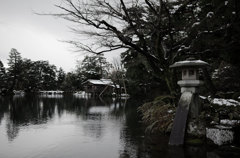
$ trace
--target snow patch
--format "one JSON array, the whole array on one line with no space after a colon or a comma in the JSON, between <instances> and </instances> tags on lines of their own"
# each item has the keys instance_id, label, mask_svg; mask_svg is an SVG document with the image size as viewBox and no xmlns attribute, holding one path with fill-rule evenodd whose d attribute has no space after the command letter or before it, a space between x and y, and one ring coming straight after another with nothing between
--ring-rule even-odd
<instances>
[{"instance_id":1,"label":"snow patch","mask_svg":"<svg viewBox=\"0 0 240 158\"><path fill-rule=\"evenodd\" d=\"M177 13L175 12L183 5L176 5L172 7L174 8L170 10L170 13L175 14L173 13Z\"/></svg>"},{"instance_id":2,"label":"snow patch","mask_svg":"<svg viewBox=\"0 0 240 158\"><path fill-rule=\"evenodd\" d=\"M109 79L99 79L101 80L88 79L87 81L93 84L98 85L112 85L113 84L111 80Z\"/></svg>"},{"instance_id":3,"label":"snow patch","mask_svg":"<svg viewBox=\"0 0 240 158\"><path fill-rule=\"evenodd\" d=\"M185 47L187 46L183 45L178 49L178 53L179 52L183 50L187 50L191 48L189 47Z\"/></svg>"},{"instance_id":4,"label":"snow patch","mask_svg":"<svg viewBox=\"0 0 240 158\"><path fill-rule=\"evenodd\" d=\"M215 104L221 106L223 105L228 106L234 106L235 107L240 105L240 102L237 101L233 99L228 99L218 98L210 99L209 97L210 102L213 104Z\"/></svg>"},{"instance_id":5,"label":"snow patch","mask_svg":"<svg viewBox=\"0 0 240 158\"><path fill-rule=\"evenodd\" d=\"M222 119L224 120L220 120L220 123L225 125L229 125L234 126L232 125L240 124L240 120L236 120Z\"/></svg>"},{"instance_id":6,"label":"snow patch","mask_svg":"<svg viewBox=\"0 0 240 158\"><path fill-rule=\"evenodd\" d=\"M201 99L206 100L208 98L204 96L199 96Z\"/></svg>"},{"instance_id":7,"label":"snow patch","mask_svg":"<svg viewBox=\"0 0 240 158\"><path fill-rule=\"evenodd\" d=\"M197 64L198 63L203 64L207 64L207 63L201 60L194 60L192 61L187 60L183 61L176 62L176 63L180 64L193 63Z\"/></svg>"},{"instance_id":8,"label":"snow patch","mask_svg":"<svg viewBox=\"0 0 240 158\"><path fill-rule=\"evenodd\" d=\"M215 144L219 145L228 144L226 143L231 143L233 140L233 135L234 135L233 131L226 129L210 128L206 128L206 137L214 142Z\"/></svg>"},{"instance_id":9,"label":"snow patch","mask_svg":"<svg viewBox=\"0 0 240 158\"><path fill-rule=\"evenodd\" d=\"M86 98L91 97L91 93L87 93L84 91L78 91L73 94L75 96L73 97L80 98Z\"/></svg>"},{"instance_id":10,"label":"snow patch","mask_svg":"<svg viewBox=\"0 0 240 158\"><path fill-rule=\"evenodd\" d=\"M229 4L228 3L228 1L225 1L225 5Z\"/></svg>"},{"instance_id":11,"label":"snow patch","mask_svg":"<svg viewBox=\"0 0 240 158\"><path fill-rule=\"evenodd\" d=\"M195 22L192 26L192 28L198 25L200 25L200 22Z\"/></svg>"},{"instance_id":12,"label":"snow patch","mask_svg":"<svg viewBox=\"0 0 240 158\"><path fill-rule=\"evenodd\" d=\"M218 78L219 70L217 69L216 68L212 74L212 78L217 79Z\"/></svg>"},{"instance_id":13,"label":"snow patch","mask_svg":"<svg viewBox=\"0 0 240 158\"><path fill-rule=\"evenodd\" d=\"M220 125L216 125L214 126L218 129L225 130L223 129L227 130L225 129L231 130L233 128L229 126Z\"/></svg>"},{"instance_id":14,"label":"snow patch","mask_svg":"<svg viewBox=\"0 0 240 158\"><path fill-rule=\"evenodd\" d=\"M201 12L201 8L200 7L196 7L196 10L195 8L194 12L199 13Z\"/></svg>"},{"instance_id":15,"label":"snow patch","mask_svg":"<svg viewBox=\"0 0 240 158\"><path fill-rule=\"evenodd\" d=\"M211 18L213 17L214 13L212 12L208 12L206 16L206 17Z\"/></svg>"}]
</instances>

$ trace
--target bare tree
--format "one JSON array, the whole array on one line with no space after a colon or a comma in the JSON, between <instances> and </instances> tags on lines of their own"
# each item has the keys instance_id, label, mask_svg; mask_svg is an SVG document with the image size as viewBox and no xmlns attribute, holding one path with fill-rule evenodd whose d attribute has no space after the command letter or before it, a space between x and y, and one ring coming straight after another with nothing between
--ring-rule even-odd
<instances>
[{"instance_id":1,"label":"bare tree","mask_svg":"<svg viewBox=\"0 0 240 158\"><path fill-rule=\"evenodd\" d=\"M177 50L180 48L184 40L180 38L178 31L173 26L173 11L168 0L113 0L95 0L91 1L81 0L65 0L59 5L55 5L64 12L52 15L63 18L76 24L71 29L73 32L80 36L84 35L90 38L92 43L85 44L80 41L67 41L75 46L78 51L99 54L107 52L112 52L118 50L132 50L142 55L153 70L159 77L164 78L171 92L175 91L175 86L172 80L172 73L169 69L169 65L173 63L178 54Z\"/></svg>"},{"instance_id":2,"label":"bare tree","mask_svg":"<svg viewBox=\"0 0 240 158\"><path fill-rule=\"evenodd\" d=\"M111 75L111 79L112 77L113 82L119 84L119 85L123 85L125 95L126 93L127 95L126 80L125 75L125 71L120 59L116 58L113 58L113 69ZM121 86L120 87L121 90Z\"/></svg>"}]
</instances>

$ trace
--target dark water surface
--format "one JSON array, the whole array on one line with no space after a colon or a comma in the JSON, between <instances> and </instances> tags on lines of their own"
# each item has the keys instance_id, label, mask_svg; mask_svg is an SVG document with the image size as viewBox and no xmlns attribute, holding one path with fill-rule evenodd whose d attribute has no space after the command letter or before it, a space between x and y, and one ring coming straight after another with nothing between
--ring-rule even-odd
<instances>
[{"instance_id":1,"label":"dark water surface","mask_svg":"<svg viewBox=\"0 0 240 158\"><path fill-rule=\"evenodd\" d=\"M111 99L85 99L72 95L67 96L27 96L23 97L19 96L0 98L0 158L131 158L136 158L185 157L216 157L215 153L209 152L204 147L198 148L194 147L182 148L168 148L168 136L145 138L144 131L139 116L136 109L140 103L133 99L117 101Z\"/></svg>"},{"instance_id":2,"label":"dark water surface","mask_svg":"<svg viewBox=\"0 0 240 158\"><path fill-rule=\"evenodd\" d=\"M142 154L138 150L139 146L137 145L142 141L143 135L136 111L137 104L135 102L122 100L120 101L113 101L111 98L102 100L98 99L85 99L70 95L71 96L24 96L26 97L17 96L6 98L0 98L0 158L28 158L32 157L37 158L75 158L79 157L86 158L102 158L137 157Z\"/></svg>"}]
</instances>

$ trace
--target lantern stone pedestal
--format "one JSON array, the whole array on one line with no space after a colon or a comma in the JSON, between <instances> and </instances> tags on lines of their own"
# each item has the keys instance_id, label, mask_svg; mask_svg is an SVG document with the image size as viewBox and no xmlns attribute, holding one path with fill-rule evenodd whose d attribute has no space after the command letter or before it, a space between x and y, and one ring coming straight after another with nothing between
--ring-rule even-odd
<instances>
[{"instance_id":1,"label":"lantern stone pedestal","mask_svg":"<svg viewBox=\"0 0 240 158\"><path fill-rule=\"evenodd\" d=\"M199 80L199 76L198 71L199 69L208 65L209 64L205 62L200 60L195 60L191 58L190 58L185 61L183 61L177 62L170 66L172 68L180 68L182 72L182 80L178 81L178 84L181 88L181 92L182 94L179 101L171 133L169 143L169 145L180 145L184 144L184 139L186 128L188 128L189 133L193 132L197 132L195 130L199 127L198 123L196 123L200 114L201 110L201 105L199 99L198 90L199 86L203 85L203 82ZM190 114L189 112L190 109Z\"/></svg>"}]
</instances>

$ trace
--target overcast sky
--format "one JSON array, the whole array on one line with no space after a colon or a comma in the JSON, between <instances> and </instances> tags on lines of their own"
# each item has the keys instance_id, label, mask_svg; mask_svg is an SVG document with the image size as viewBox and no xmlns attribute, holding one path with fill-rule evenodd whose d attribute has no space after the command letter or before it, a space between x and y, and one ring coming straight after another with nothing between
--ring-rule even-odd
<instances>
[{"instance_id":1,"label":"overcast sky","mask_svg":"<svg viewBox=\"0 0 240 158\"><path fill-rule=\"evenodd\" d=\"M76 59L83 59L84 54L73 52L73 48L68 44L60 41L66 40L70 40L74 38L74 34L71 33L68 26L71 26L71 23L61 19L48 16L41 16L34 14L34 12L45 13L55 13L60 11L53 4L59 4L61 0L0 0L0 59L4 64L6 66L9 53L12 47L13 48L17 49L21 54L23 58L28 58L32 60L48 60L52 64L56 65L58 68L61 67L66 71L70 71L74 70L76 63ZM108 61L112 61L113 56L119 56L116 54L107 54Z\"/></svg>"}]
</instances>

